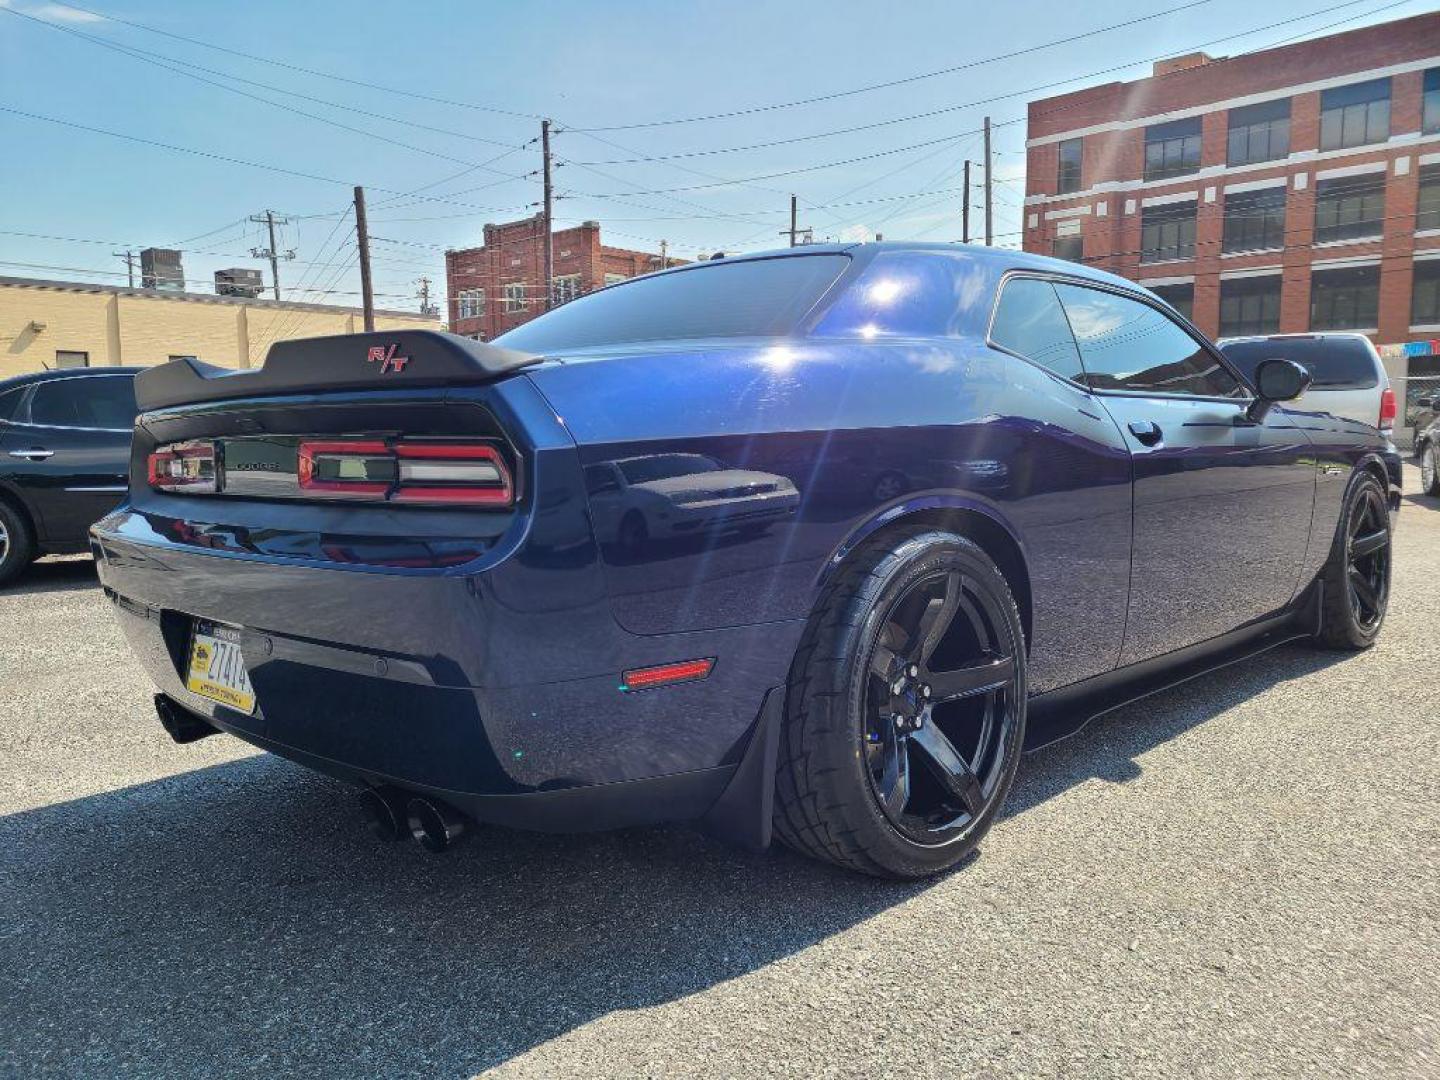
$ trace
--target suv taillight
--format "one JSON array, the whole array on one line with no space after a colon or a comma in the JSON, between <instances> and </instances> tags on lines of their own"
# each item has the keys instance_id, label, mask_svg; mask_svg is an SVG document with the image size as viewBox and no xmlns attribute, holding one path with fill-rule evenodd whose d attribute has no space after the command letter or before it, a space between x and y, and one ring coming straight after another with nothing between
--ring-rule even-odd
<instances>
[{"instance_id":1,"label":"suv taillight","mask_svg":"<svg viewBox=\"0 0 1440 1080\"><path fill-rule=\"evenodd\" d=\"M214 493L216 489L215 447L214 442L197 442L174 444L160 448L150 454L147 463L148 482L152 488L164 491L182 491L192 493Z\"/></svg>"},{"instance_id":2,"label":"suv taillight","mask_svg":"<svg viewBox=\"0 0 1440 1080\"><path fill-rule=\"evenodd\" d=\"M1396 396L1393 389L1387 387L1382 393L1378 426L1382 428L1393 427L1398 413Z\"/></svg>"}]
</instances>

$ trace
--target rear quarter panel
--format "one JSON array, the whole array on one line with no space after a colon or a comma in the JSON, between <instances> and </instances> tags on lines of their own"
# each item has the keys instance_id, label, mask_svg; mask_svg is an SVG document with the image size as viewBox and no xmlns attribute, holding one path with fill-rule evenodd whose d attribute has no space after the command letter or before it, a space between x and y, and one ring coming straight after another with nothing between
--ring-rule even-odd
<instances>
[{"instance_id":1,"label":"rear quarter panel","mask_svg":"<svg viewBox=\"0 0 1440 1080\"><path fill-rule=\"evenodd\" d=\"M601 542L606 578L616 618L628 631L645 635L802 620L809 615L831 561L878 521L897 519L910 511L950 506L985 513L1015 536L1029 565L1033 595L1032 686L1041 691L1112 667L1121 646L1129 569L1130 463L1117 429L1094 399L1025 362L959 337L864 342L820 340L671 349L546 367L529 373L568 425L586 466L662 453L703 454L727 466L785 478L800 494L793 514L745 527L726 522L685 537L653 537L637 550Z\"/></svg>"}]
</instances>

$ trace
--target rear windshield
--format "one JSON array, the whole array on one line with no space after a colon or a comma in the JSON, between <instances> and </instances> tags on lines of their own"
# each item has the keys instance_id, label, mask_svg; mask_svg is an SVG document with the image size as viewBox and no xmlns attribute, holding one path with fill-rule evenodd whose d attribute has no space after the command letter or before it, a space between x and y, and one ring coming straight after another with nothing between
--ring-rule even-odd
<instances>
[{"instance_id":1,"label":"rear windshield","mask_svg":"<svg viewBox=\"0 0 1440 1080\"><path fill-rule=\"evenodd\" d=\"M699 266L677 272L635 279L576 299L497 338L495 344L535 354L628 342L720 337L777 336L794 333L801 320L847 268L849 256L828 254L787 257Z\"/></svg>"},{"instance_id":2,"label":"rear windshield","mask_svg":"<svg viewBox=\"0 0 1440 1080\"><path fill-rule=\"evenodd\" d=\"M1357 338L1334 337L1330 338L1282 338L1224 343L1219 346L1227 358L1253 382L1255 369L1262 360L1273 358L1289 359L1298 363L1312 373L1314 389L1359 389L1375 387L1378 383L1376 364L1366 341Z\"/></svg>"}]
</instances>

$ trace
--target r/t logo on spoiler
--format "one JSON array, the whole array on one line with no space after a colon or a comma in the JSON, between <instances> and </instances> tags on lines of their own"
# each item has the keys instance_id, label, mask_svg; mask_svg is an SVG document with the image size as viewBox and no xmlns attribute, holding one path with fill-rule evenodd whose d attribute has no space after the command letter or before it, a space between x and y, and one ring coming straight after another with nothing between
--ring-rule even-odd
<instances>
[{"instance_id":1,"label":"r/t logo on spoiler","mask_svg":"<svg viewBox=\"0 0 1440 1080\"><path fill-rule=\"evenodd\" d=\"M369 348L367 362L374 362L379 361L381 365L381 374L402 371L411 359L407 356L398 356L399 344L395 343L388 346L373 346Z\"/></svg>"}]
</instances>

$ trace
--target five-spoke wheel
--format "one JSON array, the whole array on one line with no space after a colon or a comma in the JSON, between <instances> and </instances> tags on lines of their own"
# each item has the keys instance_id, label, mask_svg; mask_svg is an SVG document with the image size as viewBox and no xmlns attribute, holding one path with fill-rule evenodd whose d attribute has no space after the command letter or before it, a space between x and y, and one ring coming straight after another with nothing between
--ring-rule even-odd
<instances>
[{"instance_id":1,"label":"five-spoke wheel","mask_svg":"<svg viewBox=\"0 0 1440 1080\"><path fill-rule=\"evenodd\" d=\"M988 554L968 538L929 528L912 527L881 535L852 556L828 587L810 623L793 666L777 776L776 831L783 841L802 852L876 875L917 877L947 869L971 853L995 819L1012 783L1020 755L1025 717L1025 645L1018 609L1007 581Z\"/></svg>"}]
</instances>

